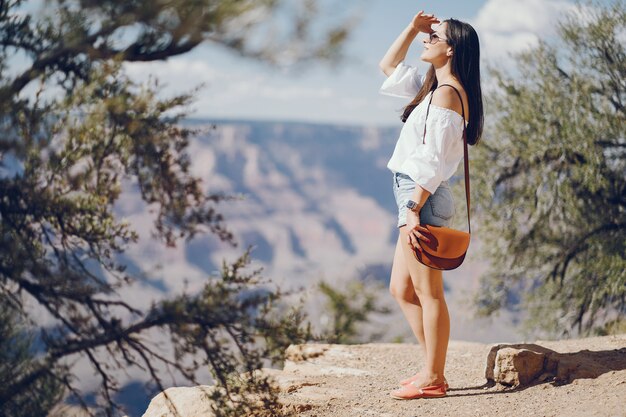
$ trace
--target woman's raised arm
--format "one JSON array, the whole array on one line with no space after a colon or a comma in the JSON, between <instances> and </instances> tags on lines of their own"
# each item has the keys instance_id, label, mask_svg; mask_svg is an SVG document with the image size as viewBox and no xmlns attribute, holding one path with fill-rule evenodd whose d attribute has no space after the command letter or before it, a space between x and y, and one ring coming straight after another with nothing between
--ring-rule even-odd
<instances>
[{"instance_id":1,"label":"woman's raised arm","mask_svg":"<svg viewBox=\"0 0 626 417\"><path fill-rule=\"evenodd\" d=\"M432 15L423 14L423 11L419 11L413 18L410 24L402 32L392 44L378 65L384 73L388 76L392 74L397 65L404 60L411 44L417 35L421 32L428 33L432 32L431 25L440 22L437 18Z\"/></svg>"}]
</instances>

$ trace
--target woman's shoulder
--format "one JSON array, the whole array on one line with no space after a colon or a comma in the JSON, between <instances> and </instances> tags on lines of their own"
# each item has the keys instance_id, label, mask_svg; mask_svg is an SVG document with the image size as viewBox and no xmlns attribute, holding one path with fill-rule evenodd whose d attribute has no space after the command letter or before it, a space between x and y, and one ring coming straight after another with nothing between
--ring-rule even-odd
<instances>
[{"instance_id":1,"label":"woman's shoulder","mask_svg":"<svg viewBox=\"0 0 626 417\"><path fill-rule=\"evenodd\" d=\"M467 108L462 106L462 103L455 89L442 85L433 91L431 104L441 108L451 110L461 116L465 109L465 118L469 120ZM460 85L453 86L458 90L462 98L465 94L464 89Z\"/></svg>"}]
</instances>

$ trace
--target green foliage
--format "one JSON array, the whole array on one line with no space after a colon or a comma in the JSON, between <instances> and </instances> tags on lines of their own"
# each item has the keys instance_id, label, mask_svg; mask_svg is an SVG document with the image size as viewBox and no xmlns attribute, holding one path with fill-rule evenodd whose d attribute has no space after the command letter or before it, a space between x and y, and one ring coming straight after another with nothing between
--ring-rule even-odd
<instances>
[{"instance_id":1,"label":"green foliage","mask_svg":"<svg viewBox=\"0 0 626 417\"><path fill-rule=\"evenodd\" d=\"M187 52L204 41L223 46L241 54L274 63L335 57L347 29L339 25L324 32L329 38L311 39L310 26L318 12L314 1L290 2L289 7L277 0L178 0L170 2L65 0L47 1L41 15L28 13L29 2L0 0L0 295L4 312L6 299L11 301L14 318L3 323L2 332L16 343L16 352L5 355L1 372L12 372L9 383L0 384L0 415L6 415L29 398L38 398L40 411L52 404L63 390L86 406L70 365L80 359L90 365L100 380L98 414L114 415L119 407L112 399L119 387L116 375L130 368L142 369L153 385L163 390L162 373L182 375L188 383L203 384L195 376L200 368L209 367L218 388L213 395L217 416L282 415L275 388L268 380L253 373L266 362L280 363L284 349L291 343L302 343L311 336L300 307L284 306L284 292L267 289L269 283L259 279L260 271L247 272L248 251L232 264L224 264L220 275L208 278L201 291L153 302L149 309L139 309L119 295L138 278L127 271L119 256L138 240L134 228L115 214L115 205L125 192L138 190L153 222L153 243L171 247L200 233L211 233L229 244L236 245L216 206L232 197L205 192L189 170L188 144L195 132L180 125L195 91L165 99L159 97L158 83L136 84L124 75L124 62L161 60ZM42 347L36 357L26 352L29 345L20 335L25 322ZM268 35L277 24L277 16L294 25L293 33ZM168 334L171 346L154 347L153 338ZM23 66L8 67L14 55L23 58ZM45 326L34 319L43 315L48 321Z\"/></svg>"},{"instance_id":2,"label":"green foliage","mask_svg":"<svg viewBox=\"0 0 626 417\"><path fill-rule=\"evenodd\" d=\"M476 149L472 163L475 196L472 200L480 218L478 234L485 240L482 251L493 267L483 278L475 300L480 314L490 315L502 308L520 307L529 313L524 327L528 332L541 330L552 336L593 333L593 329L616 315L623 316L626 310L626 164L626 48L624 34L626 30L626 10L623 2L619 1L609 6L593 3L578 6L576 12L564 18L558 26L558 44L541 43L536 47L514 57L519 76L513 77L495 69L490 72L497 79L499 88L488 98L487 113L490 120L484 143ZM521 305L515 307L508 302L521 294Z\"/></svg>"},{"instance_id":3,"label":"green foliage","mask_svg":"<svg viewBox=\"0 0 626 417\"><path fill-rule=\"evenodd\" d=\"M379 307L376 302L380 293L380 289L370 289L364 283L357 281L349 281L345 292L333 287L325 281L320 281L317 288L327 299L322 315L330 318L328 327L323 330L318 338L328 343L347 344L370 342L381 337L384 332L376 332L366 342L359 334L359 325L367 322L371 313L389 314L390 310L385 307Z\"/></svg>"},{"instance_id":4,"label":"green foliage","mask_svg":"<svg viewBox=\"0 0 626 417\"><path fill-rule=\"evenodd\" d=\"M36 364L36 352L34 344L34 335L25 323L21 322L21 315L12 309L11 303L2 297L0 304L0 381L6 382L11 381L23 374L29 372ZM44 375L26 386L19 394L0 406L0 416L13 417L46 417L49 410L63 397L63 386L56 377L67 374L67 370L59 368Z\"/></svg>"}]
</instances>

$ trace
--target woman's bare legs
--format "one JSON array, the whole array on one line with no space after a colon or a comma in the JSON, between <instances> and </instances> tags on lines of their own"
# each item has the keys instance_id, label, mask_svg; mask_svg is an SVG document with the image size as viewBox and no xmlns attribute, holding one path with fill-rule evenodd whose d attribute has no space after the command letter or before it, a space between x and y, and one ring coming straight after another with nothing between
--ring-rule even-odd
<instances>
[{"instance_id":1,"label":"woman's bare legs","mask_svg":"<svg viewBox=\"0 0 626 417\"><path fill-rule=\"evenodd\" d=\"M400 229L399 242L404 254L405 265L410 275L414 290L422 307L422 315L426 357L424 370L420 372L420 377L413 383L417 386L421 387L444 382L444 372L446 356L450 333L450 319L444 295L442 272L425 266L416 260L407 239L407 227L403 225ZM394 256L394 267L396 262Z\"/></svg>"},{"instance_id":2,"label":"woman's bare legs","mask_svg":"<svg viewBox=\"0 0 626 417\"><path fill-rule=\"evenodd\" d=\"M415 291L408 268L407 268L401 242L401 237L399 234L396 246L391 273L390 285L389 289L391 294L397 301L415 336L422 350L424 360L427 355L425 338L424 333L422 307Z\"/></svg>"}]
</instances>

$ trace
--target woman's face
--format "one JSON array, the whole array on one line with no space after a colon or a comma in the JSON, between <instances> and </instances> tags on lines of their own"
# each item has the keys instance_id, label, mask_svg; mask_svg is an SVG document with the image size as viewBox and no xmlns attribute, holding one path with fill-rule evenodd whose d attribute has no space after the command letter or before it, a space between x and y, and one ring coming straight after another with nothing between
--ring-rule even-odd
<instances>
[{"instance_id":1,"label":"woman's face","mask_svg":"<svg viewBox=\"0 0 626 417\"><path fill-rule=\"evenodd\" d=\"M447 22L442 22L441 24L433 26L434 32L429 35L427 34L423 41L424 50L422 52L420 56L421 60L435 64L444 64L451 57L452 50L446 41ZM432 40L433 43L428 43Z\"/></svg>"}]
</instances>

